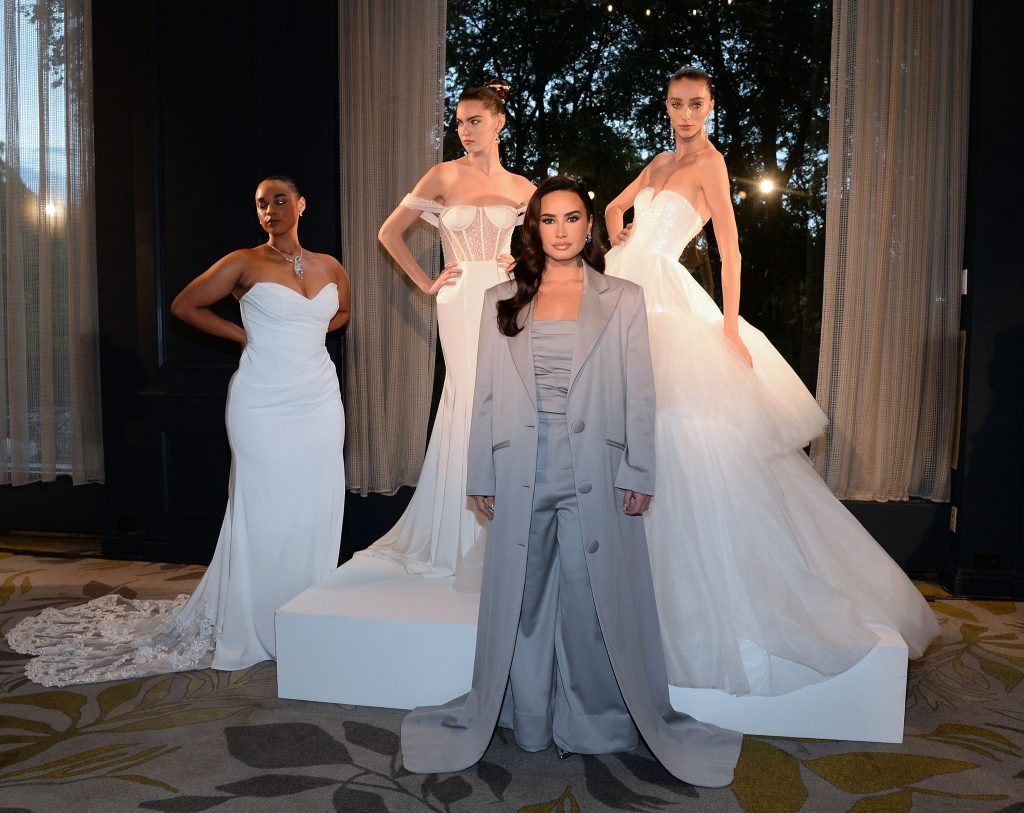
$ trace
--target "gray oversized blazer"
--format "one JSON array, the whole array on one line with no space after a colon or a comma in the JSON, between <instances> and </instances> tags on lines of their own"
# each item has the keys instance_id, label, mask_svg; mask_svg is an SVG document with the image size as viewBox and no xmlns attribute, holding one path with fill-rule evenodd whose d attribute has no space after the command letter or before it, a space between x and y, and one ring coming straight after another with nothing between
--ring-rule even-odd
<instances>
[{"instance_id":1,"label":"gray oversized blazer","mask_svg":"<svg viewBox=\"0 0 1024 813\"><path fill-rule=\"evenodd\" d=\"M692 784L712 787L730 784L743 737L675 712L669 704L665 665L642 517L627 517L621 510L624 489L653 494L654 478L653 432L655 396L643 293L637 284L603 275L586 265L566 408L584 546L597 612L614 673L632 717L649 748L672 774ZM502 711L522 604L537 458L537 411L531 333L533 305L520 315L524 328L516 337L506 337L497 330L496 303L514 292L514 282L489 288L484 299L469 450L467 494L495 496L495 514L488 533L471 692L443 706L413 710L402 723L403 762L409 771L426 773L462 770L477 762L486 750L499 717L511 719L508 708Z\"/></svg>"}]
</instances>

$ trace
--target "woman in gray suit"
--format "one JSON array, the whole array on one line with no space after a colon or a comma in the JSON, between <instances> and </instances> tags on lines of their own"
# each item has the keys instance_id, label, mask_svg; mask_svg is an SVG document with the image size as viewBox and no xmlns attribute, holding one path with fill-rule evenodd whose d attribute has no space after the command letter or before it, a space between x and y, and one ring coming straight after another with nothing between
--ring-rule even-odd
<instances>
[{"instance_id":1,"label":"woman in gray suit","mask_svg":"<svg viewBox=\"0 0 1024 813\"><path fill-rule=\"evenodd\" d=\"M593 203L576 180L558 176L543 181L527 207L523 231L523 253L513 268L514 280L488 289L484 299L466 489L491 524L485 558L472 690L442 707L415 709L402 725L403 762L410 771L425 773L466 769L483 756L496 724L512 728L517 744L529 751L545 750L553 740L559 753L604 753L634 749L642 736L655 756L678 778L696 785L723 786L731 781L742 737L672 711L642 520L654 483L653 432L655 398L643 295L637 284L603 276L603 253L593 235Z\"/></svg>"}]
</instances>

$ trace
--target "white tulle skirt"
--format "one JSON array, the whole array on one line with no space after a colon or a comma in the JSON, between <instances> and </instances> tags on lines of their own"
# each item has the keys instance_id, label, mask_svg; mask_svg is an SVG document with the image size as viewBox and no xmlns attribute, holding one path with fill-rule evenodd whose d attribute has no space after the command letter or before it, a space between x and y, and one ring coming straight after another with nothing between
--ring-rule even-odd
<instances>
[{"instance_id":1,"label":"white tulle skirt","mask_svg":"<svg viewBox=\"0 0 1024 813\"><path fill-rule=\"evenodd\" d=\"M655 437L657 479L653 505L645 520L670 679L672 685L719 689L735 694L777 695L845 671L866 655L878 640L869 625L882 624L898 631L908 643L911 657L918 656L939 631L932 612L909 579L824 485L801 449L826 429L826 418L796 374L762 333L741 320L740 333L753 358L753 369L724 341L721 311L685 268L663 254L635 249L627 245L608 253L608 273L638 282L645 290L657 396Z\"/></svg>"}]
</instances>

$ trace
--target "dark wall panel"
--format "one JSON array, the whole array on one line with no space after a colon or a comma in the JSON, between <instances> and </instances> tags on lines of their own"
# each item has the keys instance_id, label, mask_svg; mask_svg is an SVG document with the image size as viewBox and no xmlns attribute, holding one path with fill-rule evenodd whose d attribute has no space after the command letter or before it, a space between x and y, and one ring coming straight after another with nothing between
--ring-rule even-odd
<instances>
[{"instance_id":1,"label":"dark wall panel","mask_svg":"<svg viewBox=\"0 0 1024 813\"><path fill-rule=\"evenodd\" d=\"M186 374L203 369L233 370L238 353L227 342L198 341L194 331L177 327L168 316L169 303L188 282L224 254L259 241L252 193L259 171L259 86L255 73L257 57L254 52L256 19L252 12L241 14L235 3L210 3L200 16L189 3L161 3L156 13L152 62L154 185L156 223L154 263L156 345L160 370ZM221 376L213 375L203 382L216 390L222 387ZM238 309L226 302L221 315L234 315Z\"/></svg>"},{"instance_id":2,"label":"dark wall panel","mask_svg":"<svg viewBox=\"0 0 1024 813\"><path fill-rule=\"evenodd\" d=\"M335 4L272 4L265 1L93 3L97 231L106 484L82 490L60 483L18 490L0 490L0 528L97 532L107 535L112 552L202 560L213 550L225 505L230 457L223 423L227 383L238 362L238 347L199 333L171 318L168 305L185 284L226 253L263 242L254 207L255 184L266 174L292 174L308 198L300 236L305 247L339 256L337 13ZM230 299L219 306L221 314L238 321L238 305ZM327 347L340 360L341 336L332 336Z\"/></svg>"},{"instance_id":3,"label":"dark wall panel","mask_svg":"<svg viewBox=\"0 0 1024 813\"><path fill-rule=\"evenodd\" d=\"M1020 73L1017 52L1024 29L1024 8L1020 4L975 0L974 17L965 265L968 269L968 293L963 299L962 325L967 338L959 453L952 498L958 512L953 547L943 579L959 594L1024 596L1024 317L1024 262L1016 239L1020 188L1011 169L1024 125L1024 115L1018 102Z\"/></svg>"}]
</instances>

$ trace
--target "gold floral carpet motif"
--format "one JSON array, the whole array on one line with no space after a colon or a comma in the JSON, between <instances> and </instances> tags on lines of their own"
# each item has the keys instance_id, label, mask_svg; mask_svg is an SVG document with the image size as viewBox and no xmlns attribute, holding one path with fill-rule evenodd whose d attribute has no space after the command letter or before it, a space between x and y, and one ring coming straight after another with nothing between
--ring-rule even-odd
<instances>
[{"instance_id":1,"label":"gold floral carpet motif","mask_svg":"<svg viewBox=\"0 0 1024 813\"><path fill-rule=\"evenodd\" d=\"M674 780L645 752L558 760L552 749L536 754L523 753L500 728L482 762L461 774L418 776L402 769L398 740L401 711L277 699L275 665L269 662L232 674L209 670L50 690L27 682L22 671L25 658L0 647L0 813L70 811L292 811L523 811L527 813L589 813L593 811L746 811L750 813L932 811L1024 813L1024 611L1012 602L951 600L932 590L932 607L940 621L943 635L909 671L905 741L899 745L746 737L734 784L728 789L697 789ZM80 558L53 558L0 549L0 631L46 606L65 606L114 592L130 597L165 598L191 590L203 571L195 566Z\"/></svg>"}]
</instances>

